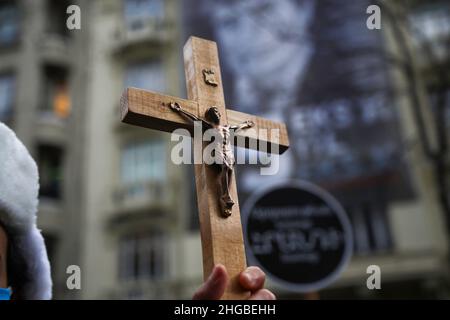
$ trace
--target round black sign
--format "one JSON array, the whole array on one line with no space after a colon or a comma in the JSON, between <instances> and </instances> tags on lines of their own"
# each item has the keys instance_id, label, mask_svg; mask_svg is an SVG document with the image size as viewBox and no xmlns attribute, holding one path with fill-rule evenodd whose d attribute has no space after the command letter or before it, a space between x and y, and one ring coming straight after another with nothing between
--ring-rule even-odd
<instances>
[{"instance_id":1,"label":"round black sign","mask_svg":"<svg viewBox=\"0 0 450 320\"><path fill-rule=\"evenodd\" d=\"M310 292L323 288L336 279L351 257L353 243L350 223L341 205L327 192L313 184L301 181L296 181L269 187L255 194L248 200L243 209L244 236L246 244L247 254L251 264L258 265L265 271L270 278L287 289L300 292Z\"/></svg>"}]
</instances>

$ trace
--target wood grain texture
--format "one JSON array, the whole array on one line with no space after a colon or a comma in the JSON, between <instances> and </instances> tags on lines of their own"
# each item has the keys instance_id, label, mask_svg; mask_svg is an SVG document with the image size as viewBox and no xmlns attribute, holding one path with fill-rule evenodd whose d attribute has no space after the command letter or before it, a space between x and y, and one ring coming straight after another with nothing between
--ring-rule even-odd
<instances>
[{"instance_id":1,"label":"wood grain texture","mask_svg":"<svg viewBox=\"0 0 450 320\"><path fill-rule=\"evenodd\" d=\"M190 122L170 109L167 104L171 102L177 102L186 110L200 117L204 118L204 114L199 113L198 103L196 101L188 100L139 89L135 88L127 88L122 95L121 100L121 121L130 124L148 128L167 132L171 132L176 129L181 128L189 130L190 134L193 135L193 127ZM242 147L260 150L261 143L266 144L268 152L281 154L288 149L289 145L288 134L285 124L240 112L229 109L226 109L226 117L230 125L237 125L247 120L251 120L255 123L255 127L238 132L233 143ZM279 138L275 139L275 135L273 129L277 129ZM261 129L267 130L267 136L263 135ZM240 136L245 139L239 139Z\"/></svg>"},{"instance_id":2,"label":"wood grain texture","mask_svg":"<svg viewBox=\"0 0 450 320\"><path fill-rule=\"evenodd\" d=\"M202 245L204 276L206 280L215 264L223 264L226 268L230 277L230 282L222 299L244 299L250 296L249 292L244 290L238 283L238 276L246 267L246 260L235 178L234 173L230 193L235 202L231 216L227 218L222 217L219 201L219 185L218 180L219 176L215 168L202 164L196 164L195 172ZM227 118L221 78L217 46L215 42L191 37L184 47L184 59L188 94L188 98L197 102L199 114L204 114L207 109L212 106L217 106L222 114L221 122L226 123ZM218 83L215 87L204 83L202 70L213 69Z\"/></svg>"},{"instance_id":3,"label":"wood grain texture","mask_svg":"<svg viewBox=\"0 0 450 320\"><path fill-rule=\"evenodd\" d=\"M280 154L284 153L289 147L289 142L287 129L285 124L277 122L260 117L228 109L227 110L227 118L230 125L237 125L247 120L250 120L254 122L255 126L249 129L239 131L236 135L237 139L233 143L241 147ZM246 138L244 139L239 139L239 137Z\"/></svg>"},{"instance_id":4,"label":"wood grain texture","mask_svg":"<svg viewBox=\"0 0 450 320\"><path fill-rule=\"evenodd\" d=\"M122 95L120 104L121 112L121 122L166 132L172 132L176 129L181 128L187 129L192 135L193 131L192 123L172 110L168 105L171 102L177 102L186 110L197 115L197 103L192 101L139 89L135 88L127 88Z\"/></svg>"}]
</instances>

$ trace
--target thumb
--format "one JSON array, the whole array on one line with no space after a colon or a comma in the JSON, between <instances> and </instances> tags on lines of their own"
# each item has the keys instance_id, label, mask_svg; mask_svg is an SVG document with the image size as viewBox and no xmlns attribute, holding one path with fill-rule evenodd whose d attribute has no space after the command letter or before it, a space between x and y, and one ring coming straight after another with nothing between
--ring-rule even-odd
<instances>
[{"instance_id":1,"label":"thumb","mask_svg":"<svg viewBox=\"0 0 450 320\"><path fill-rule=\"evenodd\" d=\"M194 300L213 300L220 299L224 293L228 282L228 275L226 270L224 266L218 263L213 269L213 270L208 278L204 283L195 293L193 297Z\"/></svg>"}]
</instances>

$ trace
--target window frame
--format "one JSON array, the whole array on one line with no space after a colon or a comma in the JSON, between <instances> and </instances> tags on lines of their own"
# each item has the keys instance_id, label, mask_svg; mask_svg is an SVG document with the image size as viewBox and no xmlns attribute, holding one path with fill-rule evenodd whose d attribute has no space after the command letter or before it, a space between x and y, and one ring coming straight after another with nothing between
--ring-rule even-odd
<instances>
[{"instance_id":1,"label":"window frame","mask_svg":"<svg viewBox=\"0 0 450 320\"><path fill-rule=\"evenodd\" d=\"M168 88L168 82L167 71L165 67L164 59L161 57L152 57L147 59L142 59L128 62L124 67L123 82L124 87L136 87L142 89L155 91L160 92L166 92ZM139 73L139 77L135 79L130 81L130 74L137 69ZM147 75L144 80L150 80L149 83L139 83L145 77L139 78L143 75ZM162 81L158 83L151 81L150 77L158 79L162 79Z\"/></svg>"},{"instance_id":2,"label":"window frame","mask_svg":"<svg viewBox=\"0 0 450 320\"><path fill-rule=\"evenodd\" d=\"M40 179L39 197L53 201L64 201L65 161L65 150L62 146L44 143L36 145L37 163ZM53 187L48 188L48 187L45 183L44 175L41 169L43 159L51 159L47 156L50 152L51 148L53 153L55 150L58 154L58 168L56 169L58 174L56 179L50 179L53 185L56 181L57 185L55 194L51 194L53 191L48 192L47 189L52 190ZM52 161L55 159L51 157ZM52 165L52 169L55 170L53 167Z\"/></svg>"},{"instance_id":3,"label":"window frame","mask_svg":"<svg viewBox=\"0 0 450 320\"><path fill-rule=\"evenodd\" d=\"M146 281L162 281L167 279L169 275L169 256L167 253L169 249L167 242L167 233L160 230L151 229L144 232L139 232L123 235L118 239L118 279L123 282ZM123 252L126 246L127 252Z\"/></svg>"},{"instance_id":4,"label":"window frame","mask_svg":"<svg viewBox=\"0 0 450 320\"><path fill-rule=\"evenodd\" d=\"M72 102L70 78L70 69L66 67L57 65L47 64L42 67L42 72L41 79L43 79L41 86L41 90L42 94L40 100L38 111L40 116L47 116L63 120L68 119L72 112ZM65 117L58 114L55 105L55 99L58 91L57 88L59 84L64 84L66 88L69 106Z\"/></svg>"},{"instance_id":5,"label":"window frame","mask_svg":"<svg viewBox=\"0 0 450 320\"><path fill-rule=\"evenodd\" d=\"M160 3L161 13L156 15L151 14L149 11L140 11L140 14L132 16L130 15L127 9L127 3L137 0L123 0L122 3L122 16L124 23L126 31L130 31L137 30L132 27L132 24L137 22L142 23L149 22L156 22L165 20L166 15L167 13L167 9L166 4L164 0L140 0L145 1L149 3L157 1Z\"/></svg>"},{"instance_id":6,"label":"window frame","mask_svg":"<svg viewBox=\"0 0 450 320\"><path fill-rule=\"evenodd\" d=\"M148 138L128 141L121 146L120 150L119 165L120 167L119 182L121 186L130 187L151 183L164 183L168 180L167 149L167 145L163 139L157 137ZM125 171L130 171L130 167L133 172L129 174L128 178L124 174ZM125 165L125 159L134 163L133 165ZM149 156L144 158L143 154ZM158 172L162 174L154 174ZM135 178L139 176L142 178Z\"/></svg>"},{"instance_id":7,"label":"window frame","mask_svg":"<svg viewBox=\"0 0 450 320\"><path fill-rule=\"evenodd\" d=\"M20 42L21 37L22 33L22 14L21 5L18 3L14 1L4 1L4 3L0 3L0 8L9 6L13 7L16 12L15 13L15 33L14 38L13 40L9 42L2 42L0 37L0 50L9 48L17 46Z\"/></svg>"},{"instance_id":8,"label":"window frame","mask_svg":"<svg viewBox=\"0 0 450 320\"><path fill-rule=\"evenodd\" d=\"M7 70L9 71L0 71L0 79L3 78L7 78L11 79L12 83L12 90L13 92L11 96L11 100L9 108L9 112L8 109L6 115L2 115L1 109L0 111L0 121L5 122L11 121L13 119L15 111L15 107L17 103L17 77L15 72L11 70Z\"/></svg>"}]
</instances>

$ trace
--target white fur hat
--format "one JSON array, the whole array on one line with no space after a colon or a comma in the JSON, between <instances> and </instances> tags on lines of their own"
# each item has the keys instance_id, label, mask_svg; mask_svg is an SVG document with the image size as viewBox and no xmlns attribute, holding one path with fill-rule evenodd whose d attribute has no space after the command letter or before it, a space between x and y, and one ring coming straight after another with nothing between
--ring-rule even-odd
<instances>
[{"instance_id":1,"label":"white fur hat","mask_svg":"<svg viewBox=\"0 0 450 320\"><path fill-rule=\"evenodd\" d=\"M51 291L52 285L49 262L43 238L36 225L36 217L38 202L38 193L39 187L37 166L25 147L12 131L0 122L0 223L5 229L8 235L9 244L8 259L8 280L13 292L13 297L19 299L51 299Z\"/></svg>"}]
</instances>

